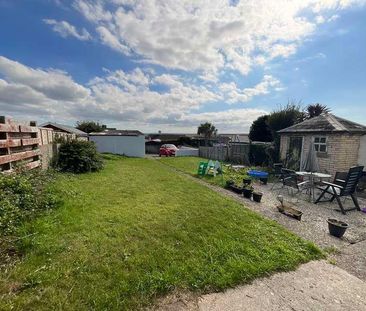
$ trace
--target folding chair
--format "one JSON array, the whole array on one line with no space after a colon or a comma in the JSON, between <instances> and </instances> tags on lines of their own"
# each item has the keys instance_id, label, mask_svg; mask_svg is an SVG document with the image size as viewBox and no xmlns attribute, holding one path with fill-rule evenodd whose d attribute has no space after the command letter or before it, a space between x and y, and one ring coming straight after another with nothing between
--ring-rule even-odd
<instances>
[{"instance_id":1,"label":"folding chair","mask_svg":"<svg viewBox=\"0 0 366 311\"><path fill-rule=\"evenodd\" d=\"M283 164L281 163L274 163L273 166L273 170L272 174L276 180L274 181L272 185L271 190L276 190L274 189L276 185L281 183L282 185L282 176L283 176L282 172Z\"/></svg>"},{"instance_id":2,"label":"folding chair","mask_svg":"<svg viewBox=\"0 0 366 311\"><path fill-rule=\"evenodd\" d=\"M357 199L356 192L356 188L359 181L363 173L363 166L351 167L348 173L344 180L339 178L338 177L343 173L336 174L336 177L334 183L324 182L322 183L326 186L324 188L318 187L318 189L322 191L315 203L316 204L320 202L332 202L336 199L342 213L346 214L347 211L357 210L361 210ZM351 197L355 206L355 207L348 209L344 208L340 198L349 196ZM326 193L331 195L330 199L322 200Z\"/></svg>"},{"instance_id":3,"label":"folding chair","mask_svg":"<svg viewBox=\"0 0 366 311\"><path fill-rule=\"evenodd\" d=\"M292 191L292 195L295 195L300 194L305 191L309 191L310 185L309 181L299 181L298 175L297 175L295 171L287 169L282 169L282 181L283 185L280 191L280 194L284 188L287 188L289 194L290 194L289 189L293 190ZM296 192L293 191L295 190Z\"/></svg>"}]
</instances>

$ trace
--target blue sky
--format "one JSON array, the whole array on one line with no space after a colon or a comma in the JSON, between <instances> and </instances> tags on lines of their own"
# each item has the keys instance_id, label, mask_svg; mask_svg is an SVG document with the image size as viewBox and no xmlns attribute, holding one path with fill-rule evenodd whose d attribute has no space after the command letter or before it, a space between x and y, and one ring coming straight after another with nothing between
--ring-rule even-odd
<instances>
[{"instance_id":1,"label":"blue sky","mask_svg":"<svg viewBox=\"0 0 366 311\"><path fill-rule=\"evenodd\" d=\"M212 121L221 132L247 132L252 121L289 100L301 101L305 105L317 102L327 105L337 115L366 124L366 34L366 1L311 0L307 1L230 1L214 0L210 1L98 0L51 0L15 1L0 0L0 107L3 114L19 119L34 119L40 122L51 120L73 125L77 120L93 119L123 129L138 129L143 131L194 132L199 122Z\"/></svg>"}]
</instances>

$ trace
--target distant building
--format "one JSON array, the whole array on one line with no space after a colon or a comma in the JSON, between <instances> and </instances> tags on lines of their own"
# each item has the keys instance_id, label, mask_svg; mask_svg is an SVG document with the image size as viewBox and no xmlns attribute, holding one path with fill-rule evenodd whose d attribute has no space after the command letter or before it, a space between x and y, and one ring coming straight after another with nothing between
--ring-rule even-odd
<instances>
[{"instance_id":1,"label":"distant building","mask_svg":"<svg viewBox=\"0 0 366 311\"><path fill-rule=\"evenodd\" d=\"M250 142L249 138L249 134L241 133L236 133L229 134L225 133L221 133L217 135L218 138L221 143L248 143Z\"/></svg>"},{"instance_id":2,"label":"distant building","mask_svg":"<svg viewBox=\"0 0 366 311\"><path fill-rule=\"evenodd\" d=\"M109 153L123 155L131 157L145 157L145 135L137 130L123 130L107 129L101 132L89 133L89 140L95 142L98 152L105 153Z\"/></svg>"},{"instance_id":3,"label":"distant building","mask_svg":"<svg viewBox=\"0 0 366 311\"><path fill-rule=\"evenodd\" d=\"M74 127L57 123L53 122L47 122L43 124L42 123L41 127L48 128L50 128L54 130L54 133L59 134L60 137L64 136L61 134L64 133L70 134L75 138L83 140L87 140L88 138L88 134Z\"/></svg>"}]
</instances>

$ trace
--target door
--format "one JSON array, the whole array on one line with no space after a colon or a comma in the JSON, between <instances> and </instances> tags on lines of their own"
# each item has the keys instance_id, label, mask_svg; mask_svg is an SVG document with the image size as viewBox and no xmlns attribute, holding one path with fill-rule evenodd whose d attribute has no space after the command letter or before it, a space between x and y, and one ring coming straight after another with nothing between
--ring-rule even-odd
<instances>
[{"instance_id":1,"label":"door","mask_svg":"<svg viewBox=\"0 0 366 311\"><path fill-rule=\"evenodd\" d=\"M303 137L299 136L294 136L296 137L290 137L289 147L286 162L288 168L291 169L298 171L300 170L300 166L302 153L303 143Z\"/></svg>"}]
</instances>

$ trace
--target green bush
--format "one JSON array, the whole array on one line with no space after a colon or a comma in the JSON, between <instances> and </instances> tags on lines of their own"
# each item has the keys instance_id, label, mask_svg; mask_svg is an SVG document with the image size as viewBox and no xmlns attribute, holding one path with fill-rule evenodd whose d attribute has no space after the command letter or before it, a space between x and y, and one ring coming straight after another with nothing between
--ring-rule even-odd
<instances>
[{"instance_id":1,"label":"green bush","mask_svg":"<svg viewBox=\"0 0 366 311\"><path fill-rule=\"evenodd\" d=\"M60 147L56 165L59 170L66 172L79 173L83 173L97 171L103 168L103 163L102 159L100 155L97 151L94 143L87 141L71 140L62 143Z\"/></svg>"},{"instance_id":2,"label":"green bush","mask_svg":"<svg viewBox=\"0 0 366 311\"><path fill-rule=\"evenodd\" d=\"M0 174L0 235L10 235L14 233L17 227L22 221L35 215L40 211L52 208L59 202L58 196L54 194L49 186L53 179L53 175L49 172L42 171L37 169L38 170L26 171L20 171L16 173L8 175Z\"/></svg>"},{"instance_id":3,"label":"green bush","mask_svg":"<svg viewBox=\"0 0 366 311\"><path fill-rule=\"evenodd\" d=\"M257 166L265 166L269 165L271 161L269 152L267 151L272 147L268 145L256 144L251 144L250 149L250 153L249 155L251 164Z\"/></svg>"}]
</instances>

